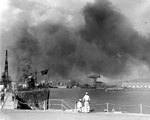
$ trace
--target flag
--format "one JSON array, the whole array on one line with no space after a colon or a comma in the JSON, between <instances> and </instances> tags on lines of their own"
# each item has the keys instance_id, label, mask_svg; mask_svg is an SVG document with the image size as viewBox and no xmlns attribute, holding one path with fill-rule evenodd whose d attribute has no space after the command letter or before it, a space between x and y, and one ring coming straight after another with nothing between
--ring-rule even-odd
<instances>
[{"instance_id":1,"label":"flag","mask_svg":"<svg viewBox=\"0 0 150 120\"><path fill-rule=\"evenodd\" d=\"M42 76L46 74L47 74L49 69L48 69L41 71Z\"/></svg>"}]
</instances>

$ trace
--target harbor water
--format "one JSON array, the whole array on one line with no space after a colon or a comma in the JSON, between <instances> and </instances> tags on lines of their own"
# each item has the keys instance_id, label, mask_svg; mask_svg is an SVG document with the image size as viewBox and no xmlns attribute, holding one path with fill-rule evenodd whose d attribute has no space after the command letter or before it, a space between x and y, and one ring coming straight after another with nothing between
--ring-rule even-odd
<instances>
[{"instance_id":1,"label":"harbor water","mask_svg":"<svg viewBox=\"0 0 150 120\"><path fill-rule=\"evenodd\" d=\"M109 112L113 111L112 110L125 112L130 113L140 113L141 111L141 106L142 108L142 112L146 114L150 114L150 91L104 91L97 89L82 89L80 88L66 89L61 88L63 89L52 88L54 89L50 89L50 99L62 99L66 101L73 109L75 105L75 101L78 101L78 99L82 99L86 91L88 92L91 99L91 103L90 104L92 110L93 108L95 112L104 112L104 110L108 108Z\"/></svg>"}]
</instances>

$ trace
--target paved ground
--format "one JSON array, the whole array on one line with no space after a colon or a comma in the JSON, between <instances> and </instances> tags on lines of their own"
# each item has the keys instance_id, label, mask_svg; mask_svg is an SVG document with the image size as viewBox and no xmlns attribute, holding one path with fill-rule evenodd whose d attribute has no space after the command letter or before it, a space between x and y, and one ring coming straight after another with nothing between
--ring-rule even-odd
<instances>
[{"instance_id":1,"label":"paved ground","mask_svg":"<svg viewBox=\"0 0 150 120\"><path fill-rule=\"evenodd\" d=\"M6 116L7 117L4 113L0 111L0 120L6 120Z\"/></svg>"},{"instance_id":2,"label":"paved ground","mask_svg":"<svg viewBox=\"0 0 150 120\"><path fill-rule=\"evenodd\" d=\"M14 109L14 102L12 101L12 93L8 93L6 95L7 98L6 99L5 103L4 103L3 109ZM8 97L7 96L8 96Z\"/></svg>"},{"instance_id":3,"label":"paved ground","mask_svg":"<svg viewBox=\"0 0 150 120\"><path fill-rule=\"evenodd\" d=\"M150 120L150 115L141 115L131 114L123 113L125 114L117 113L86 113L88 114L82 113L65 112L61 111L32 111L16 110L3 110L3 112L5 115L7 120L51 120L49 119L54 120Z\"/></svg>"}]
</instances>

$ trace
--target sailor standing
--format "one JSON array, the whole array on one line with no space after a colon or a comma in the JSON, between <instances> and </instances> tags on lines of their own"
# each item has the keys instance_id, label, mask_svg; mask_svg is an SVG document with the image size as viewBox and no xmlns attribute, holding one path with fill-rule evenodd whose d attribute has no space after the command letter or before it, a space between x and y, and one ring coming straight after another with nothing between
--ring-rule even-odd
<instances>
[{"instance_id":1,"label":"sailor standing","mask_svg":"<svg viewBox=\"0 0 150 120\"><path fill-rule=\"evenodd\" d=\"M88 94L88 92L86 92L84 98L83 96L84 107L84 111L85 113L90 112L90 98Z\"/></svg>"}]
</instances>

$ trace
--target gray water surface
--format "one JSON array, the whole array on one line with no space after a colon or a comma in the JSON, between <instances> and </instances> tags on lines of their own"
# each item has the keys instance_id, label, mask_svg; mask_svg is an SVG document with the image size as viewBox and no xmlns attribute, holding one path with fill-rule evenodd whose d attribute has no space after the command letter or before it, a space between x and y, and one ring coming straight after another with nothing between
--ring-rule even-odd
<instances>
[{"instance_id":1,"label":"gray water surface","mask_svg":"<svg viewBox=\"0 0 150 120\"><path fill-rule=\"evenodd\" d=\"M107 92L97 89L83 89L79 88L67 89L57 89L53 88L55 89L50 89L50 95L51 99L54 98L60 99L64 99L73 109L75 105L75 101L78 101L79 98L83 99L82 98L87 90L91 99L91 108L92 108L96 111L102 112L105 108L106 110L106 104L103 103L112 103L110 104L109 105L109 111L112 111L113 107L116 111L130 112L135 113L139 113L140 111L140 104L143 104L143 112L146 113L150 113L150 107L145 107L144 105L150 106L150 91L107 91ZM99 104L104 104L102 105L97 105ZM114 104L116 105L113 105Z\"/></svg>"}]
</instances>

